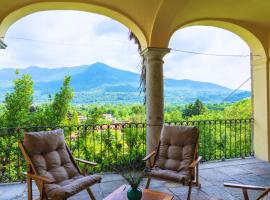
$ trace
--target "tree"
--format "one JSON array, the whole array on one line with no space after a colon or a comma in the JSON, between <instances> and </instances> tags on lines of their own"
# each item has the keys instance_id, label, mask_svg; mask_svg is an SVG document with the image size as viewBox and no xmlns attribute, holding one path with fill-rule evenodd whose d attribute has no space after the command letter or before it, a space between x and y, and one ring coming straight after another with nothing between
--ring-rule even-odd
<instances>
[{"instance_id":1,"label":"tree","mask_svg":"<svg viewBox=\"0 0 270 200\"><path fill-rule=\"evenodd\" d=\"M206 111L206 107L204 106L203 102L202 102L198 99L193 103L191 103L186 106L185 107L183 111L183 117L187 118L190 117L195 116L193 115L198 115L202 114Z\"/></svg>"},{"instance_id":2,"label":"tree","mask_svg":"<svg viewBox=\"0 0 270 200\"><path fill-rule=\"evenodd\" d=\"M133 122L138 123L138 122L142 123L145 119L145 107L142 105L133 105L130 110L129 117L130 121Z\"/></svg>"},{"instance_id":3,"label":"tree","mask_svg":"<svg viewBox=\"0 0 270 200\"><path fill-rule=\"evenodd\" d=\"M45 109L46 119L47 125L52 126L57 126L61 124L65 119L67 116L69 109L69 107L74 95L72 90L69 84L71 79L70 76L66 76L64 80L63 85L58 93L56 93L51 103L46 106L45 105Z\"/></svg>"},{"instance_id":4,"label":"tree","mask_svg":"<svg viewBox=\"0 0 270 200\"><path fill-rule=\"evenodd\" d=\"M22 77L20 78L15 79L13 83L13 92L9 93L6 94L4 103L5 111L4 110L5 125L9 127L16 127L25 126L29 124L29 118L30 110L29 110L33 102L33 82L31 76L27 75L22 75ZM18 74L17 70L15 74Z\"/></svg>"},{"instance_id":5,"label":"tree","mask_svg":"<svg viewBox=\"0 0 270 200\"><path fill-rule=\"evenodd\" d=\"M176 109L174 110L173 110L169 112L167 112L164 114L165 122L176 122L182 120L182 114L180 110Z\"/></svg>"},{"instance_id":6,"label":"tree","mask_svg":"<svg viewBox=\"0 0 270 200\"><path fill-rule=\"evenodd\" d=\"M231 119L245 119L252 118L252 110L251 99L249 98L237 102L231 105L226 108L225 109L223 113L224 118Z\"/></svg>"},{"instance_id":7,"label":"tree","mask_svg":"<svg viewBox=\"0 0 270 200\"><path fill-rule=\"evenodd\" d=\"M70 108L68 112L65 121L64 119L64 124L68 126L74 126L79 125L78 113L77 113L76 109L72 107L73 108Z\"/></svg>"},{"instance_id":8,"label":"tree","mask_svg":"<svg viewBox=\"0 0 270 200\"><path fill-rule=\"evenodd\" d=\"M97 124L100 119L101 119L103 112L100 108L96 107L92 108L90 108L90 111L89 109L87 116L87 120L86 120L85 124Z\"/></svg>"},{"instance_id":9,"label":"tree","mask_svg":"<svg viewBox=\"0 0 270 200\"><path fill-rule=\"evenodd\" d=\"M109 107L109 111L105 109L105 106L91 106L88 111L87 116L87 121L86 119L85 124L92 124L111 124L112 122L112 120L110 119L105 119L103 116L103 114L112 114L111 111L112 111Z\"/></svg>"}]
</instances>

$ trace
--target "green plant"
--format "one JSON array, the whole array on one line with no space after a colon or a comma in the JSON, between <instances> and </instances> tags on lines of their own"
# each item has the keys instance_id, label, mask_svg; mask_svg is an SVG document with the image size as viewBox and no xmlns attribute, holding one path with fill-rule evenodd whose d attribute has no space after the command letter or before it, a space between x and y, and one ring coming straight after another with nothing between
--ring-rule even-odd
<instances>
[{"instance_id":1,"label":"green plant","mask_svg":"<svg viewBox=\"0 0 270 200\"><path fill-rule=\"evenodd\" d=\"M139 186L145 174L144 171L144 166L139 157L128 161L127 159L123 158L116 167L116 171L123 176L124 179L126 180L133 190L136 190Z\"/></svg>"},{"instance_id":2,"label":"green plant","mask_svg":"<svg viewBox=\"0 0 270 200\"><path fill-rule=\"evenodd\" d=\"M8 127L17 127L27 125L30 123L29 117L30 113L29 109L31 106L33 102L33 82L32 78L28 75L22 75L21 77L17 78L13 81L13 90L11 93L7 93L5 97L4 106L4 120L3 124Z\"/></svg>"},{"instance_id":3,"label":"green plant","mask_svg":"<svg viewBox=\"0 0 270 200\"><path fill-rule=\"evenodd\" d=\"M133 170L131 171L127 171L122 173L122 175L124 178L129 184L133 190L137 189L139 186L141 182L143 177L144 177L144 172L142 171L137 170Z\"/></svg>"}]
</instances>

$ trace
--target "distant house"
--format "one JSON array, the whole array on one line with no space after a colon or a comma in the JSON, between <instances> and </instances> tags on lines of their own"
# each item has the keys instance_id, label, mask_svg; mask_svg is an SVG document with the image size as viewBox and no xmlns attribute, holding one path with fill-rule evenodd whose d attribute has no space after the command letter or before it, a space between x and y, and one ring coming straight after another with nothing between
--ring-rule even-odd
<instances>
[{"instance_id":1,"label":"distant house","mask_svg":"<svg viewBox=\"0 0 270 200\"><path fill-rule=\"evenodd\" d=\"M117 119L111 114L102 114L102 116L104 119L112 121L113 125L115 123L118 123Z\"/></svg>"}]
</instances>

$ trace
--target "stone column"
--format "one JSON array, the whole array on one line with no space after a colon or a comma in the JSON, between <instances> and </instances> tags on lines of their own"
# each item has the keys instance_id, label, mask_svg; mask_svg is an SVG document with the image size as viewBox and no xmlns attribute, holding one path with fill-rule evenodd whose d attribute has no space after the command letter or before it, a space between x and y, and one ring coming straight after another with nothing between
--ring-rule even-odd
<instances>
[{"instance_id":1,"label":"stone column","mask_svg":"<svg viewBox=\"0 0 270 200\"><path fill-rule=\"evenodd\" d=\"M269 130L270 126L269 102L270 96L269 88L270 88L269 74L270 62L269 58L262 58L258 57L260 58L255 58L251 60L252 70L252 82L253 108L254 126L254 130L253 141L255 157L262 160L270 162L270 134Z\"/></svg>"},{"instance_id":2,"label":"stone column","mask_svg":"<svg viewBox=\"0 0 270 200\"><path fill-rule=\"evenodd\" d=\"M164 122L164 106L163 83L163 62L164 64L163 58L170 50L166 48L156 48L148 47L142 51L141 55L145 57L146 75L146 116L147 130L146 143L147 145L146 150L148 155L158 145L161 129Z\"/></svg>"}]
</instances>

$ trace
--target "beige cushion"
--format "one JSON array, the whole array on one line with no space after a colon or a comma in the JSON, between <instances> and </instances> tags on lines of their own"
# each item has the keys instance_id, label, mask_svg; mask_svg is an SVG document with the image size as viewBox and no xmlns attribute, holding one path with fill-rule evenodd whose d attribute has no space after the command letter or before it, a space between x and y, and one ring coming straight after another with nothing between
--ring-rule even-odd
<instances>
[{"instance_id":1,"label":"beige cushion","mask_svg":"<svg viewBox=\"0 0 270 200\"><path fill-rule=\"evenodd\" d=\"M24 138L24 145L32 161L34 166L37 171L38 175L44 176L54 181L56 184L46 184L45 189L48 193L49 197L56 197L53 195L59 195L62 197L67 197L78 192L95 183L101 180L101 176L89 176L85 177L81 176L78 170L72 161L67 150L65 145L64 134L63 130L59 129L57 130L49 131L33 132L25 133Z\"/></svg>"},{"instance_id":2,"label":"beige cushion","mask_svg":"<svg viewBox=\"0 0 270 200\"><path fill-rule=\"evenodd\" d=\"M188 166L191 164L194 159L195 150L199 135L197 127L185 126L172 126L164 125L161 134L159 151L158 158L156 164L160 169L164 169L168 170L177 171L179 172L183 170L188 170Z\"/></svg>"},{"instance_id":3,"label":"beige cushion","mask_svg":"<svg viewBox=\"0 0 270 200\"><path fill-rule=\"evenodd\" d=\"M152 171L146 172L146 176L151 177L158 178L162 179L169 180L182 183L186 183L187 180L190 180L190 175L189 171L185 170L183 170L179 172L173 171L171 170L161 169L157 167L154 168L150 170Z\"/></svg>"},{"instance_id":4,"label":"beige cushion","mask_svg":"<svg viewBox=\"0 0 270 200\"><path fill-rule=\"evenodd\" d=\"M98 175L84 176L80 175L72 178L59 183L60 184L45 184L45 190L48 197L55 198L55 197L60 198L58 197L65 198L69 197L94 184L100 181L101 179L102 178Z\"/></svg>"},{"instance_id":5,"label":"beige cushion","mask_svg":"<svg viewBox=\"0 0 270 200\"><path fill-rule=\"evenodd\" d=\"M42 176L45 176L58 183L71 178L80 174L72 162L67 151L65 146L64 135L63 130L59 129L58 130L37 132L33 132L25 133L24 140L24 144L36 169L38 174Z\"/></svg>"}]
</instances>

